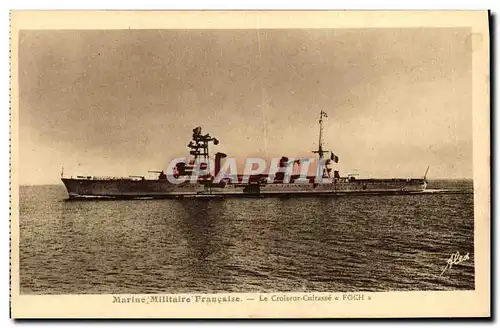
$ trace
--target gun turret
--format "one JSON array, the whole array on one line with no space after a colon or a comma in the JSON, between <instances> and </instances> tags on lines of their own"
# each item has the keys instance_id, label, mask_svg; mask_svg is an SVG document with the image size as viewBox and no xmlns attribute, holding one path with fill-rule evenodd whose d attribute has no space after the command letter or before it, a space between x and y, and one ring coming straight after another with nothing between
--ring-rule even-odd
<instances>
[{"instance_id":1,"label":"gun turret","mask_svg":"<svg viewBox=\"0 0 500 328\"><path fill-rule=\"evenodd\" d=\"M161 171L154 170L150 170L147 172L153 173L157 173L159 174L158 179L166 179L167 177L163 170Z\"/></svg>"}]
</instances>

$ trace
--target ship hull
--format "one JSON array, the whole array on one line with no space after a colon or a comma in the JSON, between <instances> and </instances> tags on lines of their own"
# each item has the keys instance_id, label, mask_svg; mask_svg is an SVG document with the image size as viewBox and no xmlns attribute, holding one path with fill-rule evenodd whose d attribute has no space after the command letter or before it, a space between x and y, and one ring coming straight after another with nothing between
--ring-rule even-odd
<instances>
[{"instance_id":1,"label":"ship hull","mask_svg":"<svg viewBox=\"0 0 500 328\"><path fill-rule=\"evenodd\" d=\"M288 183L250 184L235 183L219 184L186 182L179 184L174 184L167 180L93 179L94 178L84 179L63 178L62 180L67 190L69 199L97 198L102 199L148 199L171 198L208 198L241 197L271 197L304 196L332 196L355 195L395 195L421 193L426 189L426 181L422 179L377 179L355 180L335 180L329 183Z\"/></svg>"}]
</instances>

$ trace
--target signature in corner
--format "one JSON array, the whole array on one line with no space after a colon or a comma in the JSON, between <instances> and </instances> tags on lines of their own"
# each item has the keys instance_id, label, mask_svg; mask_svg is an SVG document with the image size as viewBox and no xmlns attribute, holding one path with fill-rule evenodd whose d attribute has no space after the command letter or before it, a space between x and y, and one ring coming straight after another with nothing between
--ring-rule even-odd
<instances>
[{"instance_id":1,"label":"signature in corner","mask_svg":"<svg viewBox=\"0 0 500 328\"><path fill-rule=\"evenodd\" d=\"M465 261L470 259L469 254L469 253L464 254L466 255L459 255L461 254L457 251L456 253L452 254L450 258L447 260L447 264L446 266L441 273L440 276L448 269L452 267L454 265L459 264Z\"/></svg>"}]
</instances>

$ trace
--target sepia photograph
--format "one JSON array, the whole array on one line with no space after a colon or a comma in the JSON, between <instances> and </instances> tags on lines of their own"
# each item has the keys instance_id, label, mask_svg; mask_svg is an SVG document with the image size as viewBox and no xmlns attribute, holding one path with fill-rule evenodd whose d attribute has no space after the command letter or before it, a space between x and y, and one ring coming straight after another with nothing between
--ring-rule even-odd
<instances>
[{"instance_id":1,"label":"sepia photograph","mask_svg":"<svg viewBox=\"0 0 500 328\"><path fill-rule=\"evenodd\" d=\"M487 12L384 13L312 12L130 12L58 13L11 12L13 36L11 66L15 69L12 96L12 180L11 246L16 256L11 258L13 307L20 317L88 315L100 313L96 305L112 307L116 317L149 315L172 317L164 312L177 309L175 316L273 317L268 309L276 306L283 317L358 317L410 315L396 309L418 303L415 316L489 316L489 41ZM380 310L392 302L400 303L391 314ZM43 309L45 305L58 303L58 309ZM421 304L428 294L429 304Z\"/></svg>"}]
</instances>

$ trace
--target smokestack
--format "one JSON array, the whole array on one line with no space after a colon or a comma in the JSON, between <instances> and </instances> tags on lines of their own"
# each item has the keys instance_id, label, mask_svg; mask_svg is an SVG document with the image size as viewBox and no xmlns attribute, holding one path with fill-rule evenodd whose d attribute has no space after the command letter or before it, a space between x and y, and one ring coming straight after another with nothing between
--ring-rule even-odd
<instances>
[{"instance_id":1,"label":"smokestack","mask_svg":"<svg viewBox=\"0 0 500 328\"><path fill-rule=\"evenodd\" d=\"M186 163L182 162L178 162L176 165L176 168L179 176L183 176L186 175Z\"/></svg>"},{"instance_id":2,"label":"smokestack","mask_svg":"<svg viewBox=\"0 0 500 328\"><path fill-rule=\"evenodd\" d=\"M217 176L220 171L221 165L221 159L226 157L228 156L224 153L218 152L215 155L215 170L214 175Z\"/></svg>"},{"instance_id":3,"label":"smokestack","mask_svg":"<svg viewBox=\"0 0 500 328\"><path fill-rule=\"evenodd\" d=\"M285 156L282 156L279 163L279 167L281 167L281 168L286 166L286 165L289 160L289 158Z\"/></svg>"}]
</instances>

